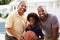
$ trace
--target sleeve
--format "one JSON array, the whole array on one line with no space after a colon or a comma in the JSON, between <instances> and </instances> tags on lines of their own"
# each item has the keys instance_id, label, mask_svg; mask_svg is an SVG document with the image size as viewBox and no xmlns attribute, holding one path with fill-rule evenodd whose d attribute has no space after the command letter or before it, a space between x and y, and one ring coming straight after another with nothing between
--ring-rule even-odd
<instances>
[{"instance_id":1,"label":"sleeve","mask_svg":"<svg viewBox=\"0 0 60 40\"><path fill-rule=\"evenodd\" d=\"M52 18L52 28L54 28L59 27L59 23L57 18L58 17L54 16Z\"/></svg>"},{"instance_id":2,"label":"sleeve","mask_svg":"<svg viewBox=\"0 0 60 40\"><path fill-rule=\"evenodd\" d=\"M13 24L13 20L12 15L9 15L6 20L5 28L11 28Z\"/></svg>"},{"instance_id":3,"label":"sleeve","mask_svg":"<svg viewBox=\"0 0 60 40\"><path fill-rule=\"evenodd\" d=\"M29 23L28 23L27 19L25 19L25 23L24 28L25 30L27 28Z\"/></svg>"}]
</instances>

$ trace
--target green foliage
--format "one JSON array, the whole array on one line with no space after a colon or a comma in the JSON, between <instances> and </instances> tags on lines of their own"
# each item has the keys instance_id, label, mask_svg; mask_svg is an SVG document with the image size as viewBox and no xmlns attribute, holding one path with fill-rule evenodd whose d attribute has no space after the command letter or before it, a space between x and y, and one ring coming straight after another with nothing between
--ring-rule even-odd
<instances>
[{"instance_id":1,"label":"green foliage","mask_svg":"<svg viewBox=\"0 0 60 40\"><path fill-rule=\"evenodd\" d=\"M0 18L7 18L9 14L7 13L4 17L0 12Z\"/></svg>"},{"instance_id":2,"label":"green foliage","mask_svg":"<svg viewBox=\"0 0 60 40\"><path fill-rule=\"evenodd\" d=\"M2 14L0 12L0 17L2 17Z\"/></svg>"},{"instance_id":3,"label":"green foliage","mask_svg":"<svg viewBox=\"0 0 60 40\"><path fill-rule=\"evenodd\" d=\"M5 14L7 15L2 18L7 18L9 14Z\"/></svg>"},{"instance_id":4,"label":"green foliage","mask_svg":"<svg viewBox=\"0 0 60 40\"><path fill-rule=\"evenodd\" d=\"M8 4L13 0L0 0L0 5L3 5Z\"/></svg>"}]
</instances>

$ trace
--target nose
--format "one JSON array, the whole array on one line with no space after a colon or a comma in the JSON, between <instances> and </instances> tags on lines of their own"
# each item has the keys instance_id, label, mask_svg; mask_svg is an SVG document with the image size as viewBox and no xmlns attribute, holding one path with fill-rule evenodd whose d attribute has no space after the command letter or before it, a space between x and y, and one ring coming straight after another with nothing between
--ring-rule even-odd
<instances>
[{"instance_id":1,"label":"nose","mask_svg":"<svg viewBox=\"0 0 60 40\"><path fill-rule=\"evenodd\" d=\"M39 15L42 15L43 13L44 12L39 12Z\"/></svg>"},{"instance_id":2,"label":"nose","mask_svg":"<svg viewBox=\"0 0 60 40\"><path fill-rule=\"evenodd\" d=\"M26 6L23 6L24 9L26 9Z\"/></svg>"},{"instance_id":3,"label":"nose","mask_svg":"<svg viewBox=\"0 0 60 40\"><path fill-rule=\"evenodd\" d=\"M26 8L24 7L23 7L24 9Z\"/></svg>"}]
</instances>

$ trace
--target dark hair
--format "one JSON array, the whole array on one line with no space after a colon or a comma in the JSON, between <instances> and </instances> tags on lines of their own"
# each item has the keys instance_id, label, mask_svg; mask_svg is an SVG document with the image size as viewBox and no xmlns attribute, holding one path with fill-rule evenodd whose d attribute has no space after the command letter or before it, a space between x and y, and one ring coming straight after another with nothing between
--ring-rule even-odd
<instances>
[{"instance_id":1,"label":"dark hair","mask_svg":"<svg viewBox=\"0 0 60 40\"><path fill-rule=\"evenodd\" d=\"M37 14L33 12L32 12L28 14L27 18L28 22L30 17L31 17L35 18L36 24L39 20L39 18Z\"/></svg>"}]
</instances>

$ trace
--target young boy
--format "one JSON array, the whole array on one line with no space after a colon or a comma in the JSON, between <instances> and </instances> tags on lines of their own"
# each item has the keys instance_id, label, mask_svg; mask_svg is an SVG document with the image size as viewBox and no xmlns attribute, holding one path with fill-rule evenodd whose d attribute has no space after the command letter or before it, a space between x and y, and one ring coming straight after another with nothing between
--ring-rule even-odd
<instances>
[{"instance_id":1,"label":"young boy","mask_svg":"<svg viewBox=\"0 0 60 40\"><path fill-rule=\"evenodd\" d=\"M37 14L35 13L29 13L27 17L27 19L29 23L28 27L26 28L26 32L29 31L33 31L36 35L38 39L43 39L43 34L41 28L40 28L38 23L39 19Z\"/></svg>"}]
</instances>

